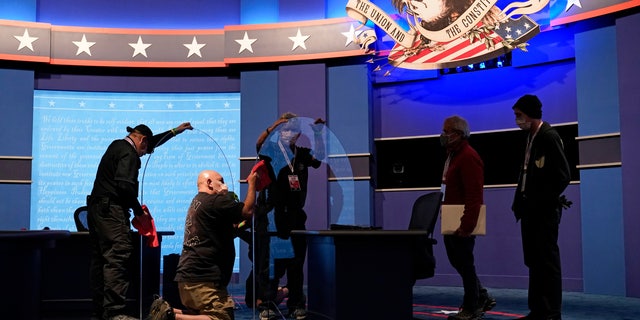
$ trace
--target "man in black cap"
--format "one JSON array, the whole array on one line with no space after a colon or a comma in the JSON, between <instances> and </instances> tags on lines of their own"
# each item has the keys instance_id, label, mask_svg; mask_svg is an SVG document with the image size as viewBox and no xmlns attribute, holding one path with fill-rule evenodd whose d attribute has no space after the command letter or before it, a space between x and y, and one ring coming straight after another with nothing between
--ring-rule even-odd
<instances>
[{"instance_id":1,"label":"man in black cap","mask_svg":"<svg viewBox=\"0 0 640 320\"><path fill-rule=\"evenodd\" d=\"M87 197L88 215L88 225L90 234L92 257L90 272L90 278L94 308L97 317L107 320L129 320L137 318L126 315L125 300L130 278L127 272L133 247L130 231L130 208L136 217L147 214L142 208L138 200L138 173L141 166L140 157L153 152L154 148L187 129L193 129L188 121L175 128L154 136L150 128L142 123L134 128L127 127L128 136L114 141L108 147L99 164L91 195Z\"/></svg>"},{"instance_id":2,"label":"man in black cap","mask_svg":"<svg viewBox=\"0 0 640 320\"><path fill-rule=\"evenodd\" d=\"M521 221L521 232L525 266L529 268L528 306L531 311L528 315L518 319L533 320L561 320L562 282L560 256L558 244L558 233L563 205L561 196L570 181L570 168L564 152L563 143L557 131L546 122L542 121L542 104L537 96L528 94L521 97L513 106L516 124L528 133L526 148L512 207L517 221Z\"/></svg>"}]
</instances>

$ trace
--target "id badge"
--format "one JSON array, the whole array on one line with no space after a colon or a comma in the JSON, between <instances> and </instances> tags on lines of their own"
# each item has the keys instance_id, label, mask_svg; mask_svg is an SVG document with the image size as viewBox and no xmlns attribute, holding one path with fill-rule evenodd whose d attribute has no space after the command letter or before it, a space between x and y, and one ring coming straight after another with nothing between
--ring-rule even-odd
<instances>
[{"instance_id":1,"label":"id badge","mask_svg":"<svg viewBox=\"0 0 640 320\"><path fill-rule=\"evenodd\" d=\"M288 178L291 191L299 191L301 190L300 183L299 179L297 175L288 175Z\"/></svg>"}]
</instances>

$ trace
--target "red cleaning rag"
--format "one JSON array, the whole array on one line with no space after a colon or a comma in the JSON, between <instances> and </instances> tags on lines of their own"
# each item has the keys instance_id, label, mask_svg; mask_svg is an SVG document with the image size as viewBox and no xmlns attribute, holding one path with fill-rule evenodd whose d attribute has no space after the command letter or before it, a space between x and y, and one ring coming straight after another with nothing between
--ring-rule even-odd
<instances>
[{"instance_id":1,"label":"red cleaning rag","mask_svg":"<svg viewBox=\"0 0 640 320\"><path fill-rule=\"evenodd\" d=\"M147 214L133 217L135 218L132 221L132 225L137 229L140 235L144 236L147 240L147 246L154 248L159 246L159 242L156 227L153 218L150 213L146 205L142 205L142 208Z\"/></svg>"}]
</instances>

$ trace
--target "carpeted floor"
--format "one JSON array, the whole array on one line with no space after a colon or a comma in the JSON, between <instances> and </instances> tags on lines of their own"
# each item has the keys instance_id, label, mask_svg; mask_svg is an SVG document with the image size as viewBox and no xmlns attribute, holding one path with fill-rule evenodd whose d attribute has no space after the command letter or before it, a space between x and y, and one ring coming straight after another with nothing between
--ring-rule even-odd
<instances>
[{"instance_id":1,"label":"carpeted floor","mask_svg":"<svg viewBox=\"0 0 640 320\"><path fill-rule=\"evenodd\" d=\"M563 320L635 320L640 319L640 299L612 296L594 295L579 293L565 292L563 296ZM445 319L451 314L456 313L463 294L462 288L451 287L416 286L414 290L414 300L413 317L420 320ZM512 289L489 289L491 294L497 301L496 307L485 314L484 320L501 320L518 318L528 313L527 304L527 295L526 290ZM237 320L259 319L258 315L244 305L242 292L242 288L231 288L238 305L235 315ZM319 315L309 314L309 319L327 319ZM283 302L281 306L283 314L286 314L286 308Z\"/></svg>"},{"instance_id":2,"label":"carpeted floor","mask_svg":"<svg viewBox=\"0 0 640 320\"><path fill-rule=\"evenodd\" d=\"M640 299L614 296L595 295L569 292L565 292L563 296L563 320L640 320ZM462 298L462 288L452 287L414 286L413 315L414 320L439 320L446 319L448 315L456 312ZM527 307L527 295L526 290L512 289L494 289L488 288L490 293L497 301L496 307L485 314L484 320L500 320L513 319L524 315L528 312ZM237 284L229 288L237 304L235 315L235 320L249 320L259 319L258 314L254 312L244 304L244 287ZM43 320L69 320L92 319L85 315L73 314L43 318ZM324 320L328 318L315 314L309 314L308 320ZM284 315L287 311L284 302L280 307ZM376 306L361 306L366 309ZM388 320L386 319L366 319L370 320ZM338 320L350 320L348 319L334 319Z\"/></svg>"}]
</instances>

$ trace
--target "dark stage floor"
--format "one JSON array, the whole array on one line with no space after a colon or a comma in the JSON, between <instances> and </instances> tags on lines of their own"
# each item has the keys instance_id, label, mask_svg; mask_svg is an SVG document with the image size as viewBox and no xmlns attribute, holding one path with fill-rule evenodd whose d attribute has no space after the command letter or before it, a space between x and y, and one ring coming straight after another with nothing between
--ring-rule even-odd
<instances>
[{"instance_id":1,"label":"dark stage floor","mask_svg":"<svg viewBox=\"0 0 640 320\"><path fill-rule=\"evenodd\" d=\"M611 296L595 295L569 292L565 292L563 298L563 320L635 320L640 319L640 299ZM456 312L462 297L462 289L457 287L414 286L413 315L414 319L430 320L435 319L446 319L448 314ZM497 299L497 306L491 311L485 314L484 320L496 320L513 319L521 316L527 313L526 300L526 290L512 289L489 289L490 293ZM259 319L258 315L244 304L244 288L239 285L231 285L230 290L233 294L238 306L235 315L235 320ZM43 318L47 320L70 320L91 319L87 316L70 314L65 316ZM320 314L309 314L309 319L330 319ZM362 306L362 308L382 308L386 306L369 306ZM283 302L281 306L284 314L286 314L286 308ZM382 292L379 294L394 294Z\"/></svg>"}]
</instances>

